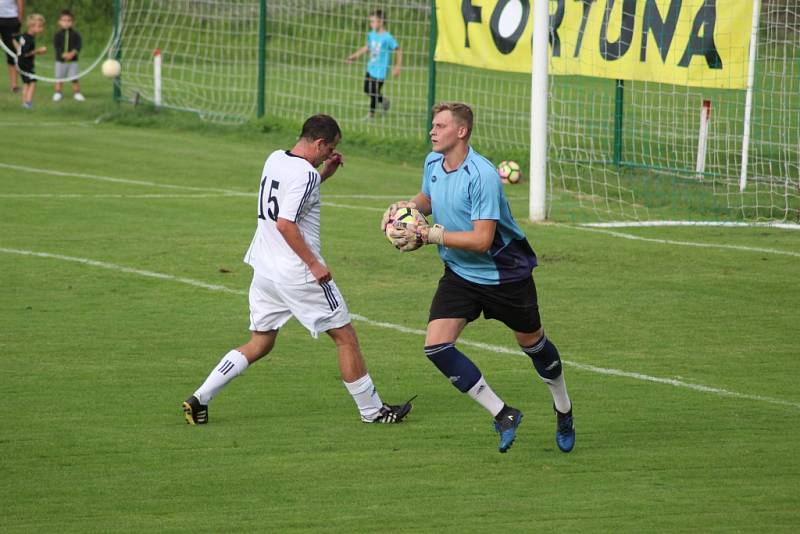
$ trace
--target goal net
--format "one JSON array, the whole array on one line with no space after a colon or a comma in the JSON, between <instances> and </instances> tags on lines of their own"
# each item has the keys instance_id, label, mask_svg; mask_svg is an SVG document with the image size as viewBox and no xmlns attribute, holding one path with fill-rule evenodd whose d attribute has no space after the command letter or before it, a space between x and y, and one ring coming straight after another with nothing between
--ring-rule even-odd
<instances>
[{"instance_id":1,"label":"goal net","mask_svg":"<svg viewBox=\"0 0 800 534\"><path fill-rule=\"evenodd\" d=\"M120 96L128 100L156 101L154 54L159 49L161 57L160 106L196 112L206 118L223 121L242 121L255 116L258 96L259 0L120 0L118 53L123 67L119 83Z\"/></svg>"},{"instance_id":2,"label":"goal net","mask_svg":"<svg viewBox=\"0 0 800 534\"><path fill-rule=\"evenodd\" d=\"M551 53L548 97L547 198L548 217L558 220L634 219L797 220L800 215L800 8L795 0L760 0L753 80L748 84L750 15L735 23L729 4L712 0L549 0L553 27L561 9L579 10L579 17L562 19L558 28L561 51L574 57L579 33L584 35L580 73L561 72ZM533 0L467 1L463 2L387 0L378 4L359 0L267 0L265 40L259 40L259 0L121 0L122 96L154 99L153 51L160 48L162 56L161 102L166 106L196 111L210 118L246 120L255 116L258 102L259 45L264 44L265 89L263 103L268 120L291 124L320 111L335 116L347 134L387 140L387 146L422 145L426 139L431 102L456 99L473 105L477 117L472 144L495 162L512 158L527 170L531 139L530 122L531 72L461 64L438 56L436 23L457 25L476 49L479 34L495 23L501 35L510 16L528 18L520 43L530 39ZM344 59L366 44L370 14L378 7L384 11L385 25L403 51L399 77L387 73L374 117L369 116L370 98L364 91L367 55L348 63ZM598 28L607 17L602 39L618 52L640 60L644 16L648 16L648 61L661 62L666 70L654 78L599 74L597 56ZM724 69L695 69L716 59L697 49L712 34L721 48L728 46ZM692 77L672 76L687 50L690 58ZM693 27L698 9L714 10L715 27L703 18ZM525 186L513 190L518 199L526 194ZM583 10L588 13L586 27L580 30ZM397 65L401 57L394 51L390 64ZM638 15L627 19L625 10L638 10ZM740 73L735 84L728 66ZM744 189L739 189L744 166Z\"/></svg>"},{"instance_id":3,"label":"goal net","mask_svg":"<svg viewBox=\"0 0 800 534\"><path fill-rule=\"evenodd\" d=\"M431 103L443 100L461 100L473 105L476 113L476 126L473 141L482 151L496 159L515 159L523 163L527 157L529 128L530 74L506 73L432 61L436 38L431 1L387 0L379 3L341 0L269 0L267 19L266 116L296 121L298 117L317 111L329 112L342 124L347 134L360 133L372 138L409 141L421 145L427 138ZM379 105L373 119L369 117L370 98L364 91L367 55L348 63L344 59L366 44L370 15L377 7L383 11L386 29L395 39L402 50L402 65L398 77L388 73L380 94L391 104L385 112ZM397 65L398 57L394 52L391 65Z\"/></svg>"},{"instance_id":4,"label":"goal net","mask_svg":"<svg viewBox=\"0 0 800 534\"><path fill-rule=\"evenodd\" d=\"M639 59L644 52L641 21L649 15L648 56L664 50L665 64L678 65L687 54L704 52L691 58L694 63L714 65L714 69L698 69L689 80L619 80L596 77L552 75L559 70L558 59L552 57L549 90L549 216L556 218L723 220L798 220L800 216L800 8L795 0L762 0L756 19L747 18L747 27L724 19L733 12L720 2L714 13L699 13L715 3L707 1L687 21L703 20L699 25L681 24L673 8L681 3L665 1L636 2L640 14L648 8L643 16L625 18L628 2L597 2L593 8L609 19L607 41ZM561 39L562 52L582 57L584 70L598 69L599 56L583 56L578 40ZM747 76L751 51L757 52L752 84L752 106L748 115L747 79L734 82L732 71ZM722 68L722 59L710 52L703 35L712 31L718 47L728 46L726 72ZM758 22L756 47L750 51L751 19ZM580 36L580 30L560 27L559 34ZM561 14L553 0L550 7L556 21ZM626 32L626 21L634 23L633 32Z\"/></svg>"}]
</instances>

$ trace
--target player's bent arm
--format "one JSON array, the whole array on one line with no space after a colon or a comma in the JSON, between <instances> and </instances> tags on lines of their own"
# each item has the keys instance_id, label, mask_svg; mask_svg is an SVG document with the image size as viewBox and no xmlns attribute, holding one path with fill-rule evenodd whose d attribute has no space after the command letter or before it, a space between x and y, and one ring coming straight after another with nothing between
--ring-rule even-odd
<instances>
[{"instance_id":1,"label":"player's bent arm","mask_svg":"<svg viewBox=\"0 0 800 534\"><path fill-rule=\"evenodd\" d=\"M392 72L393 76L397 76L400 74L401 68L403 61L403 55L402 48L398 47L395 51L395 63L393 67Z\"/></svg>"},{"instance_id":2,"label":"player's bent arm","mask_svg":"<svg viewBox=\"0 0 800 534\"><path fill-rule=\"evenodd\" d=\"M352 61L360 57L369 51L367 46L363 46L355 51L355 52L346 58L346 61Z\"/></svg>"},{"instance_id":3,"label":"player's bent arm","mask_svg":"<svg viewBox=\"0 0 800 534\"><path fill-rule=\"evenodd\" d=\"M344 166L344 160L342 154L334 151L332 154L324 163L323 169L320 173L320 181L323 182L332 176L337 170L340 166Z\"/></svg>"},{"instance_id":4,"label":"player's bent arm","mask_svg":"<svg viewBox=\"0 0 800 534\"><path fill-rule=\"evenodd\" d=\"M497 224L496 220L476 220L473 224L473 230L465 232L450 232L445 230L443 234L443 245L450 248L455 248L480 253L488 252L493 242Z\"/></svg>"},{"instance_id":5,"label":"player's bent arm","mask_svg":"<svg viewBox=\"0 0 800 534\"><path fill-rule=\"evenodd\" d=\"M302 235L297 224L289 220L279 216L276 223L277 229L292 250L307 266L319 283L327 282L331 279L331 275L327 268L318 260L309 247Z\"/></svg>"}]
</instances>

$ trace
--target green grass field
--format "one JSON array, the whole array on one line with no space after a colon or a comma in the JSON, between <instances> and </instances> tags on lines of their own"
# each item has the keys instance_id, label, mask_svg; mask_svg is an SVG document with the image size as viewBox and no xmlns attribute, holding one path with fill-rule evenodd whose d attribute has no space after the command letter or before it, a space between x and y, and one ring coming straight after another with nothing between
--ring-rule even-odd
<instances>
[{"instance_id":1,"label":"green grass field","mask_svg":"<svg viewBox=\"0 0 800 534\"><path fill-rule=\"evenodd\" d=\"M378 156L344 137L345 167L323 187L323 253L354 315L369 368L385 400L398 402L418 393L413 413L402 426L363 426L338 376L332 341L312 339L294 320L284 330L272 355L237 379L212 403L207 427L187 427L178 408L225 352L248 337L247 291L251 270L240 261L254 231L258 174L268 152L291 145L294 135L199 123L186 115L158 114L110 104L110 84L92 75L84 84L87 103L50 103L50 87L41 83L34 110L23 111L16 96L0 93L0 126L5 132L0 165L0 532L212 531L321 532L755 531L796 532L800 521L800 397L797 387L800 365L796 310L800 289L800 232L763 228L649 228L600 231L567 224L523 225L542 263L535 273L545 327L564 355L579 441L569 456L556 450L549 394L501 324L480 320L466 329L461 348L476 361L496 391L527 415L512 451L500 456L488 414L450 386L423 355L421 330L442 265L432 249L400 256L376 230L381 211L391 199L407 198L418 190L422 159ZM507 188L513 211L524 221L528 196L523 186Z\"/></svg>"}]
</instances>

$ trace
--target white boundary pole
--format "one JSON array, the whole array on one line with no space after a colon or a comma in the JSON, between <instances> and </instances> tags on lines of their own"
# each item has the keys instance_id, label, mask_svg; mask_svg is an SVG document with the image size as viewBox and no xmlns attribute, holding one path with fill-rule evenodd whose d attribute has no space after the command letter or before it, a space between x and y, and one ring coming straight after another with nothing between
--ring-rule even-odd
<instances>
[{"instance_id":1,"label":"white boundary pole","mask_svg":"<svg viewBox=\"0 0 800 534\"><path fill-rule=\"evenodd\" d=\"M760 16L761 0L753 0L753 7L750 42L748 75L743 133L742 152L742 161L739 185L740 192L743 192L747 184L750 137L752 110L754 80L757 55L758 37L758 31Z\"/></svg>"},{"instance_id":2,"label":"white boundary pole","mask_svg":"<svg viewBox=\"0 0 800 534\"><path fill-rule=\"evenodd\" d=\"M533 19L531 94L531 126L529 219L534 222L544 221L546 217L547 159L547 114L549 46L549 0L534 0Z\"/></svg>"},{"instance_id":3,"label":"white boundary pole","mask_svg":"<svg viewBox=\"0 0 800 534\"><path fill-rule=\"evenodd\" d=\"M155 106L161 106L162 102L162 79L161 72L162 62L161 51L157 48L154 52L154 96L153 100Z\"/></svg>"},{"instance_id":4,"label":"white boundary pole","mask_svg":"<svg viewBox=\"0 0 800 534\"><path fill-rule=\"evenodd\" d=\"M711 112L711 101L706 99L702 102L698 140L698 145L696 163L696 177L702 179L705 172L707 149L708 131Z\"/></svg>"}]
</instances>

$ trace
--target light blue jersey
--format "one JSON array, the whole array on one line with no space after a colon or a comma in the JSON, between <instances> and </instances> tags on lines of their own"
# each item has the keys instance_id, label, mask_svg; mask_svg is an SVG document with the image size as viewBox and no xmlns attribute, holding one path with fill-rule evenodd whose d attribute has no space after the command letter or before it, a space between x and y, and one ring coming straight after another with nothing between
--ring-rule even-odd
<instances>
[{"instance_id":1,"label":"light blue jersey","mask_svg":"<svg viewBox=\"0 0 800 534\"><path fill-rule=\"evenodd\" d=\"M522 280L531 276L531 271L537 264L535 254L522 231L513 218L498 174L494 165L470 147L467 156L459 168L449 172L445 171L443 154L432 152L426 157L422 183L422 192L431 199L432 214L436 223L443 225L446 231L473 231L473 220L496 220L497 224L494 240L488 252L479 253L438 245L439 254L446 266L463 278L475 283L491 285Z\"/></svg>"},{"instance_id":2,"label":"light blue jersey","mask_svg":"<svg viewBox=\"0 0 800 534\"><path fill-rule=\"evenodd\" d=\"M379 33L374 31L369 31L367 39L367 45L369 53L369 58L367 66L367 73L372 77L379 80L385 80L390 64L391 52L400 47L393 36L387 31Z\"/></svg>"}]
</instances>

